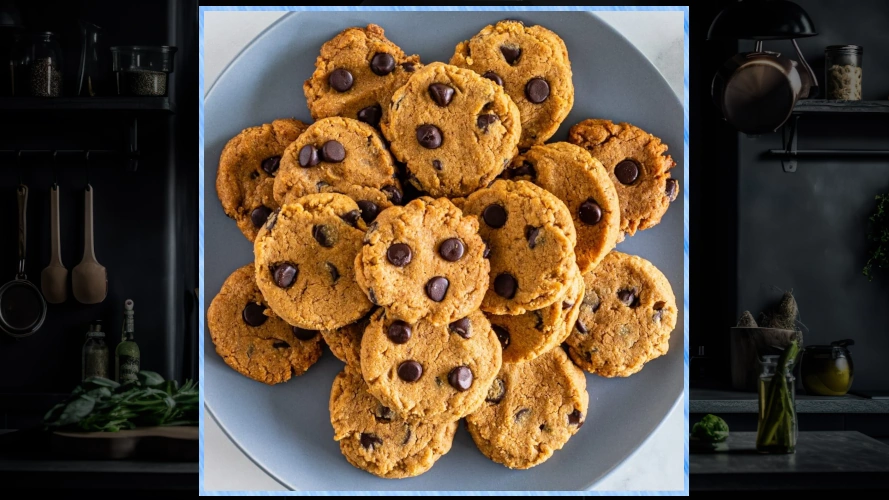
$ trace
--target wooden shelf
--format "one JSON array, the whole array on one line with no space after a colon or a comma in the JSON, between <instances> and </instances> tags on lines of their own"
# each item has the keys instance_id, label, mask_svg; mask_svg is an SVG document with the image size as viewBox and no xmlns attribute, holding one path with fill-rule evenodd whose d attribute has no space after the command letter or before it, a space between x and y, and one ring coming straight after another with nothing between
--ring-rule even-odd
<instances>
[{"instance_id":1,"label":"wooden shelf","mask_svg":"<svg viewBox=\"0 0 889 500\"><path fill-rule=\"evenodd\" d=\"M802 114L819 113L889 113L889 100L867 101L849 101L837 100L812 99L798 101L794 109L794 113Z\"/></svg>"},{"instance_id":2,"label":"wooden shelf","mask_svg":"<svg viewBox=\"0 0 889 500\"><path fill-rule=\"evenodd\" d=\"M49 112L88 111L150 112L167 113L174 113L174 108L168 97L125 97L111 96L109 97L66 97L50 98L28 97L0 97L0 111L11 111L32 112L36 111Z\"/></svg>"}]
</instances>

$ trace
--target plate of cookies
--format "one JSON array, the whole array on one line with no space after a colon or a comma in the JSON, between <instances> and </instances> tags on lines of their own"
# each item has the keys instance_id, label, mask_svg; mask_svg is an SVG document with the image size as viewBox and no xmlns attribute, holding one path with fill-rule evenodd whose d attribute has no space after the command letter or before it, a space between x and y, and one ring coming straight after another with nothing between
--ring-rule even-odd
<instances>
[{"instance_id":1,"label":"plate of cookies","mask_svg":"<svg viewBox=\"0 0 889 500\"><path fill-rule=\"evenodd\" d=\"M683 392L683 168L683 108L660 73L626 40L589 12L500 12L300 12L288 14L253 41L222 74L204 98L204 277L205 281L204 394L207 408L232 440L261 468L286 487L297 490L586 490L633 453L666 417Z\"/></svg>"}]
</instances>

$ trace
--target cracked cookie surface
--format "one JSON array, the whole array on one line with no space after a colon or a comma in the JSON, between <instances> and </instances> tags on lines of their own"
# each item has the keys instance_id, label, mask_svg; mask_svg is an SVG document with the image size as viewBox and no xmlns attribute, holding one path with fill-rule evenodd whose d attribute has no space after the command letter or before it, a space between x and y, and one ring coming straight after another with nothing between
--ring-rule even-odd
<instances>
[{"instance_id":1,"label":"cracked cookie surface","mask_svg":"<svg viewBox=\"0 0 889 500\"><path fill-rule=\"evenodd\" d=\"M268 307L255 281L253 264L249 264L236 270L228 277L211 303L207 313L207 322L216 351L232 369L254 380L271 385L288 381L292 375L301 375L318 360L321 354L320 335L316 332L294 328L279 317Z\"/></svg>"},{"instance_id":2,"label":"cracked cookie surface","mask_svg":"<svg viewBox=\"0 0 889 500\"><path fill-rule=\"evenodd\" d=\"M284 205L279 212L273 213L260 231L254 244L256 281L270 307L287 322L301 328L316 330L338 328L357 321L371 309L372 305L355 281L353 264L362 244L366 226L359 216L358 206L351 198L338 194L326 193L305 196L296 203Z\"/></svg>"},{"instance_id":3,"label":"cracked cookie surface","mask_svg":"<svg viewBox=\"0 0 889 500\"><path fill-rule=\"evenodd\" d=\"M676 325L678 312L673 291L666 277L653 264L639 257L612 251L596 269L584 276L586 290L577 322L567 340L569 354L574 362L584 370L606 377L625 377L640 371L645 363L668 352L670 335Z\"/></svg>"}]
</instances>

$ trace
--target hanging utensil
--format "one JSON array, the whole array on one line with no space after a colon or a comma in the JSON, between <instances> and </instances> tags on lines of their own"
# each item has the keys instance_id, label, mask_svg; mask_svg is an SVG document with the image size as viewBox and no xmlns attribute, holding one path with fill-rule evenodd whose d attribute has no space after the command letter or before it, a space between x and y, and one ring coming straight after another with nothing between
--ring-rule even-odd
<instances>
[{"instance_id":1,"label":"hanging utensil","mask_svg":"<svg viewBox=\"0 0 889 500\"><path fill-rule=\"evenodd\" d=\"M72 271L72 287L74 296L77 301L84 304L94 304L102 302L107 295L107 270L96 259L94 250L93 227L93 188L88 183L85 192L84 252L83 259Z\"/></svg>"},{"instance_id":2,"label":"hanging utensil","mask_svg":"<svg viewBox=\"0 0 889 500\"><path fill-rule=\"evenodd\" d=\"M18 237L19 247L18 251L19 257L18 272L14 280L0 287L0 329L14 337L25 337L31 335L41 327L46 317L47 306L42 295L35 285L28 281L25 272L26 238L26 215L28 188L22 184L17 191L18 197L19 233Z\"/></svg>"},{"instance_id":3,"label":"hanging utensil","mask_svg":"<svg viewBox=\"0 0 889 500\"><path fill-rule=\"evenodd\" d=\"M59 220L59 187L55 183L51 188L51 255L50 264L41 272L41 289L45 299L48 303L57 304L65 302L67 298L67 280L68 272L61 260Z\"/></svg>"}]
</instances>

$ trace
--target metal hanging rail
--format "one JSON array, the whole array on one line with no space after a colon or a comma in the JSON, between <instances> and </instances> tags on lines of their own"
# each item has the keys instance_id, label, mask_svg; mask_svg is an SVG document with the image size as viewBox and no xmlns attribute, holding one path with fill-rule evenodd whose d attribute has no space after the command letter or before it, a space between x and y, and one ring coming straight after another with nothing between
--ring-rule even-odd
<instances>
[{"instance_id":1,"label":"metal hanging rail","mask_svg":"<svg viewBox=\"0 0 889 500\"><path fill-rule=\"evenodd\" d=\"M773 149L768 151L768 154L780 157L782 165L784 171L791 173L796 171L797 167L797 158L814 157L880 157L889 156L889 150L868 150L846 149L817 149L801 150L797 148L798 138L798 122L801 115L795 114L792 121L789 126L789 137L787 133L787 124L782 129L782 141L784 144L784 149Z\"/></svg>"}]
</instances>

